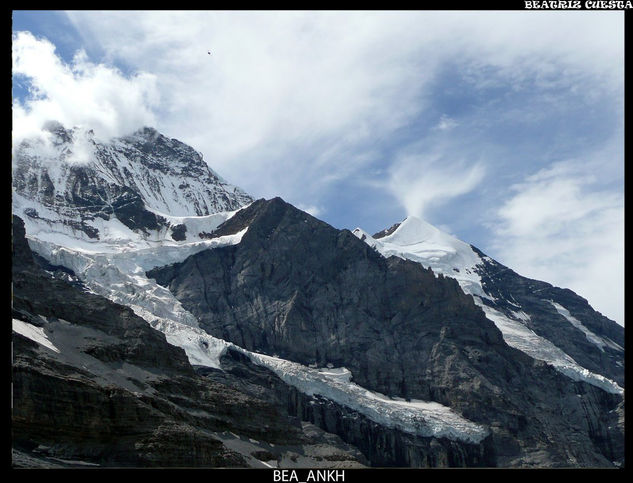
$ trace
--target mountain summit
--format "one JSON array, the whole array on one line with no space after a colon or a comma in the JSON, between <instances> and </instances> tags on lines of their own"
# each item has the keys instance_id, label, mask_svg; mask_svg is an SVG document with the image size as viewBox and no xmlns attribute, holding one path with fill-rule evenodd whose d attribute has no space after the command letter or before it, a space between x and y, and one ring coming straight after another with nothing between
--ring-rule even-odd
<instances>
[{"instance_id":1,"label":"mountain summit","mask_svg":"<svg viewBox=\"0 0 633 483\"><path fill-rule=\"evenodd\" d=\"M592 309L587 301L570 290L558 288L547 283L523 277L489 257L475 247L466 243L418 218L410 216L401 222L372 236L357 228L353 233L386 257L395 256L417 262L439 274L455 279L465 293L472 295L475 302L502 332L507 343L536 359L544 361L574 380L583 380L611 392L621 394L624 381L623 353L624 335L621 326Z\"/></svg>"},{"instance_id":2,"label":"mountain summit","mask_svg":"<svg viewBox=\"0 0 633 483\"><path fill-rule=\"evenodd\" d=\"M623 465L623 329L569 290L522 277L475 248L414 216L372 236L362 230L339 230L278 198L255 200L214 173L195 150L150 128L104 143L88 131L50 123L44 140L27 140L16 147L14 162L13 335L17 354L14 364L14 460L25 466L148 466L353 467L358 466L439 467L610 467Z\"/></svg>"},{"instance_id":3,"label":"mountain summit","mask_svg":"<svg viewBox=\"0 0 633 483\"><path fill-rule=\"evenodd\" d=\"M45 126L45 137L24 140L15 149L13 165L14 212L24 218L29 232L39 229L89 241L107 240L120 236L135 237L130 231L147 239L178 224L178 217L204 216L238 209L252 201L251 197L239 188L229 184L210 169L200 153L178 140L167 138L154 129L145 127L129 135L104 142L96 139L92 131L80 128L67 129L54 121Z\"/></svg>"}]
</instances>

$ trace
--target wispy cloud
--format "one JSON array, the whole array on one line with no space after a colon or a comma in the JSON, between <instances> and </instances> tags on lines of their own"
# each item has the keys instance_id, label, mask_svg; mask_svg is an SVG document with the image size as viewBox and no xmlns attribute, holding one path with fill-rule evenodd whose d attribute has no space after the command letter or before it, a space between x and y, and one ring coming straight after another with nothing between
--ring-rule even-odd
<instances>
[{"instance_id":1,"label":"wispy cloud","mask_svg":"<svg viewBox=\"0 0 633 483\"><path fill-rule=\"evenodd\" d=\"M459 123L454 119L444 114L445 115L442 115L437 125L436 124L436 129L438 129L444 131L452 129L459 125Z\"/></svg>"},{"instance_id":2,"label":"wispy cloud","mask_svg":"<svg viewBox=\"0 0 633 483\"><path fill-rule=\"evenodd\" d=\"M577 163L567 161L539 171L522 182L512 187L513 195L498 209L498 223L494 227L496 237L493 246L498 258L524 276L548 281L556 285L569 288L588 298L593 307L623 325L624 321L624 205L623 194L602 187L593 173L600 163L595 162Z\"/></svg>"},{"instance_id":3,"label":"wispy cloud","mask_svg":"<svg viewBox=\"0 0 633 483\"><path fill-rule=\"evenodd\" d=\"M63 62L51 43L22 33L14 42L14 80L31 87L33 98L14 105L14 137L38 130L44 120L56 119L68 125L85 124L110 136L148 124L195 147L215 170L256 197L279 196L313 210L335 226L352 228L366 222L362 227L375 232L403 218L405 211L450 226L461 225L458 235L467 240L484 218L492 213L499 248L527 244L536 230L541 243L566 244L572 232L588 241L577 241L578 253L616 253L621 247L615 219L621 182L607 186L570 167L583 162L582 154L611 142L612 135L623 140L624 12L508 12L394 11L390 12L228 11L72 11L66 16L83 40L74 59ZM577 269L558 263L565 250L545 263L507 247L507 264L542 265L545 279L547 262L560 275ZM616 172L623 163L621 152L603 158L599 172ZM552 161L570 158L567 174L545 179ZM536 208L543 198L558 206L543 216ZM604 244L598 246L591 225L605 230ZM579 225L562 228L556 220L567 216ZM89 60L81 51L103 55ZM582 280L578 271L567 279ZM610 219L613 229L600 225Z\"/></svg>"},{"instance_id":4,"label":"wispy cloud","mask_svg":"<svg viewBox=\"0 0 633 483\"><path fill-rule=\"evenodd\" d=\"M13 75L26 81L30 89L30 96L21 102L16 99L13 106L13 138L15 143L25 137L39 134L44 124L53 120L69 127L82 125L93 129L96 135L107 138L129 132L143 125L153 125L156 121L152 108L157 105L158 97L154 75L142 73L127 77L114 67L90 62L83 51L78 50L71 64L66 64L57 56L54 45L46 39L40 39L27 32L18 32L13 39Z\"/></svg>"},{"instance_id":5,"label":"wispy cloud","mask_svg":"<svg viewBox=\"0 0 633 483\"><path fill-rule=\"evenodd\" d=\"M436 208L451 199L469 192L475 188L483 179L485 174L485 166L480 163L469 164L463 161L453 161L437 154L425 155L409 155L401 157L393 163L387 186L392 195L405 207L407 214L425 218L429 208Z\"/></svg>"},{"instance_id":6,"label":"wispy cloud","mask_svg":"<svg viewBox=\"0 0 633 483\"><path fill-rule=\"evenodd\" d=\"M578 73L601 75L614 61L602 48L619 35L611 26L606 40L601 22L609 16L571 16L557 11L546 15L518 15L512 12L193 12L103 12L75 11L68 14L88 45L98 45L108 58L156 76L161 98L157 128L202 150L207 160L228 178L257 194L281 193L292 198L304 193L315 199L329 185L311 182L318 179L336 180L363 172L372 158L364 155L378 139L383 142L427 112L433 117L434 93L430 88L445 62L457 60L470 68L468 74L479 88L498 81L522 84L536 76L550 81L560 77L558 67L549 75L544 66L564 66L566 83ZM447 111L442 126L449 129L461 120ZM284 175L268 175L272 162ZM492 69L503 77L488 75ZM607 52L614 52L613 42Z\"/></svg>"}]
</instances>

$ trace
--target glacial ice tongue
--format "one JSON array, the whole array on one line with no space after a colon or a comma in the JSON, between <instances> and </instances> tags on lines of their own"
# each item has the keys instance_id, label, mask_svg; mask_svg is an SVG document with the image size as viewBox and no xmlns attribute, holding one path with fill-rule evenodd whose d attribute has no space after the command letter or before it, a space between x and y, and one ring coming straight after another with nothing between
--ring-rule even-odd
<instances>
[{"instance_id":1,"label":"glacial ice tongue","mask_svg":"<svg viewBox=\"0 0 633 483\"><path fill-rule=\"evenodd\" d=\"M479 444L490 432L483 426L467 420L448 407L435 402L416 400L407 401L388 397L382 394L370 391L352 382L350 371L344 368L319 369L306 367L300 364L278 358L239 349L249 357L254 363L269 368L285 382L295 387L306 395L319 395L360 413L386 427L397 428L405 432L426 437L445 438Z\"/></svg>"}]
</instances>

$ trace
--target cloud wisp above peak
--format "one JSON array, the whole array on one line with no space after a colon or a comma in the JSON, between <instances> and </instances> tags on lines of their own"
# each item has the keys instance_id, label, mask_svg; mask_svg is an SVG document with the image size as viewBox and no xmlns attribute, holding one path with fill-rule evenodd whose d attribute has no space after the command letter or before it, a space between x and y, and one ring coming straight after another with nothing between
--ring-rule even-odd
<instances>
[{"instance_id":1,"label":"cloud wisp above peak","mask_svg":"<svg viewBox=\"0 0 633 483\"><path fill-rule=\"evenodd\" d=\"M470 192L484 179L486 170L482 163L477 163L470 165L463 161L451 161L439 154L429 154L409 155L398 158L392 165L387 183L388 188L393 196L405 207L407 216L415 216L419 218L426 218L431 209L437 208L451 199Z\"/></svg>"},{"instance_id":2,"label":"cloud wisp above peak","mask_svg":"<svg viewBox=\"0 0 633 483\"><path fill-rule=\"evenodd\" d=\"M149 125L196 148L216 172L256 197L281 196L339 228L361 227L374 233L411 214L451 228L458 236L512 266L526 267L537 259L502 247L537 240L531 229L549 237L553 245L567 237L556 225L557 217L570 216L587 229L575 233L591 240L591 220L621 203L623 145L624 24L622 12L330 11L75 11L63 13L65 31L71 24L77 32L64 36L64 61L55 48L56 41L21 32L14 37L14 81L29 85L31 96L14 101L14 138L39 129L44 121L55 118L67 126L88 125L106 137ZM588 162L584 154L602 150L600 173L615 173L610 185L591 180L574 166ZM557 263L557 273L570 273L569 280L582 278L574 266ZM559 205L548 216L537 210L544 199ZM546 182L548 170L562 170L560 160L569 160L567 171ZM80 39L74 57L68 55L72 39ZM613 251L622 248L614 227ZM584 196L594 205L579 205Z\"/></svg>"}]
</instances>

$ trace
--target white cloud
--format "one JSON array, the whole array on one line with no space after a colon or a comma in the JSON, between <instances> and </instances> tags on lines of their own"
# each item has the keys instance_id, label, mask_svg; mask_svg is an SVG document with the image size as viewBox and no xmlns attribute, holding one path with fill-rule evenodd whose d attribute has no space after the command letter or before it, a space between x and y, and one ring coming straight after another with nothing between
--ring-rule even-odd
<instances>
[{"instance_id":1,"label":"white cloud","mask_svg":"<svg viewBox=\"0 0 633 483\"><path fill-rule=\"evenodd\" d=\"M157 94L154 75L142 73L127 78L116 68L90 62L83 51L78 51L70 65L66 64L56 55L54 45L46 39L39 39L27 32L18 32L13 39L13 76L26 78L30 87L30 96L22 102L15 101L13 108L13 138L15 143L27 136L34 136L39 134L45 122L55 120L67 127L82 126L92 129L97 137L107 138L128 133L144 125L154 125L156 120L152 108L157 105Z\"/></svg>"},{"instance_id":2,"label":"white cloud","mask_svg":"<svg viewBox=\"0 0 633 483\"><path fill-rule=\"evenodd\" d=\"M600 164L594 161L585 164L568 162L558 163L547 169L542 170L513 187L513 194L497 212L499 223L495 226L496 240L494 247L498 259L524 276L547 281L558 286L570 288L587 299L596 310L624 325L624 206L622 194L601 188L592 172Z\"/></svg>"},{"instance_id":3,"label":"white cloud","mask_svg":"<svg viewBox=\"0 0 633 483\"><path fill-rule=\"evenodd\" d=\"M444 114L445 115L442 115L437 125L436 124L436 129L443 131L451 130L452 129L459 125L459 123L454 119Z\"/></svg>"},{"instance_id":4,"label":"white cloud","mask_svg":"<svg viewBox=\"0 0 633 483\"><path fill-rule=\"evenodd\" d=\"M473 190L484 178L486 171L484 164L479 162L471 163L462 160L456 161L451 160L439 154L400 155L392 165L386 187L389 191L404 207L408 215L424 218L431 207L436 208L453 198L467 193Z\"/></svg>"},{"instance_id":5,"label":"white cloud","mask_svg":"<svg viewBox=\"0 0 633 483\"><path fill-rule=\"evenodd\" d=\"M108 59L154 75L161 101L156 128L195 147L217 171L257 196L275 194L295 199L314 199L334 181L362 172L373 158L371 143L387 139L422 114L433 101L429 88L446 60L463 62L480 85L496 80L487 75L489 65L503 74L504 79L517 85L536 76L547 82L579 83L593 76L600 81L583 84L587 93L621 81L613 72L621 65L623 16L609 12L548 12L544 14L531 12L289 11L124 11L72 11L67 14L88 45L98 47ZM440 126L450 128L460 121L451 115Z\"/></svg>"},{"instance_id":6,"label":"white cloud","mask_svg":"<svg viewBox=\"0 0 633 483\"><path fill-rule=\"evenodd\" d=\"M297 208L308 213L309 214L315 217L317 217L323 212L322 208L318 206L312 205L297 204Z\"/></svg>"}]
</instances>

